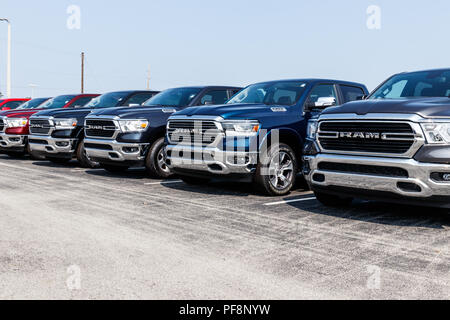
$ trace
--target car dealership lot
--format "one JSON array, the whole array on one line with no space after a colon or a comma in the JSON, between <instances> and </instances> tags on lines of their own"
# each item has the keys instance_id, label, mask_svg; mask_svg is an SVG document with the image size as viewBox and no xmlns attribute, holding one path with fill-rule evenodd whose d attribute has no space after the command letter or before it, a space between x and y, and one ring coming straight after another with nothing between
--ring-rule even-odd
<instances>
[{"instance_id":1,"label":"car dealership lot","mask_svg":"<svg viewBox=\"0 0 450 320\"><path fill-rule=\"evenodd\" d=\"M299 188L288 197L268 198L254 193L249 185L237 183L213 183L206 186L189 186L176 179L165 181L148 179L143 170L133 170L123 174L113 175L97 169L79 169L74 165L60 166L43 161L15 159L0 154L0 298L73 298L226 299L379 298L450 298L450 263L449 242L450 216L443 210L406 207L370 202L358 202L349 209L329 209L319 204L311 194Z\"/></svg>"}]
</instances>

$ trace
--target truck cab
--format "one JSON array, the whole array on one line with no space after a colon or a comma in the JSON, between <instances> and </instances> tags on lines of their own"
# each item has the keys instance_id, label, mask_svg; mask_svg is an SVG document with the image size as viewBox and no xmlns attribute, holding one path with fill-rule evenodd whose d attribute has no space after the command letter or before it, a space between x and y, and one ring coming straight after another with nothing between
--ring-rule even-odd
<instances>
[{"instance_id":1,"label":"truck cab","mask_svg":"<svg viewBox=\"0 0 450 320\"><path fill-rule=\"evenodd\" d=\"M29 143L31 152L36 155L43 157L53 162L62 163L68 162L75 156L81 167L91 168L97 165L87 157L84 148L84 119L92 112L109 108L139 106L159 92L156 91L130 90L128 91L110 92L97 97L82 107L67 109L45 110L34 114L30 119L30 132Z\"/></svg>"},{"instance_id":2,"label":"truck cab","mask_svg":"<svg viewBox=\"0 0 450 320\"><path fill-rule=\"evenodd\" d=\"M144 166L152 177L168 178L171 174L164 161L163 155L164 139L167 120L171 114L192 106L206 107L212 104L223 103L231 98L241 88L225 86L199 86L195 87L184 87L165 90L147 101L143 106L131 108L119 108L96 111L85 118L85 148L88 156L92 161L96 161L105 169L111 172L118 172L126 170L130 167Z\"/></svg>"},{"instance_id":3,"label":"truck cab","mask_svg":"<svg viewBox=\"0 0 450 320\"><path fill-rule=\"evenodd\" d=\"M339 105L345 102L363 98L368 92L364 85L358 83L326 79L298 79L265 82L251 85L241 91L224 105L189 108L171 115L167 127L167 145L165 153L166 163L170 170L178 175L186 182L192 184L204 183L216 177L247 181L254 181L263 192L269 195L283 195L289 193L295 182L297 174L301 165L302 147L305 140L308 120L317 115L325 108Z\"/></svg>"},{"instance_id":4,"label":"truck cab","mask_svg":"<svg viewBox=\"0 0 450 320\"><path fill-rule=\"evenodd\" d=\"M74 94L70 95L62 95L48 100L36 108L30 109L22 109L6 111L0 114L0 151L7 154L15 156L21 154L30 153L30 146L28 142L29 130L29 118L36 113L43 110L60 109L71 108L84 105L97 96L99 94Z\"/></svg>"}]
</instances>

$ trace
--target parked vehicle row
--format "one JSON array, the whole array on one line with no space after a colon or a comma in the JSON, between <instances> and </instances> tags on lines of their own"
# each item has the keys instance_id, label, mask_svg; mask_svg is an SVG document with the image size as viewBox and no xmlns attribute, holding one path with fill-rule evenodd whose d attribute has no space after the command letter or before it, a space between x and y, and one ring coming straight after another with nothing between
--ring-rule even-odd
<instances>
[{"instance_id":1,"label":"parked vehicle row","mask_svg":"<svg viewBox=\"0 0 450 320\"><path fill-rule=\"evenodd\" d=\"M13 110L0 112L0 152L23 152L55 162L64 163L76 158L81 166L89 168L100 166L111 172L120 172L136 166L145 167L151 177L167 178L175 174L188 184L201 184L216 178L251 182L266 195L283 196L292 190L300 173L304 177L319 201L330 206L349 204L354 198L425 204L450 208L450 68L398 74L388 79L370 94L364 84L330 79L301 79L273 81L253 84L245 88L226 86L206 86L173 88L161 92L149 91L130 91L112 92L101 95L69 95L31 100Z\"/></svg>"}]
</instances>

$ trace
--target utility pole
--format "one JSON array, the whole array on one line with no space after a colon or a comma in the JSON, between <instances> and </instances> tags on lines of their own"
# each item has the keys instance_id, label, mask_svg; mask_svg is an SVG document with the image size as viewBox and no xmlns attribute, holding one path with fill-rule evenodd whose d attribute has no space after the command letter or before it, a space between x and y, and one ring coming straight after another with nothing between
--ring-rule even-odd
<instances>
[{"instance_id":1,"label":"utility pole","mask_svg":"<svg viewBox=\"0 0 450 320\"><path fill-rule=\"evenodd\" d=\"M147 90L150 90L150 65L148 66L147 75Z\"/></svg>"},{"instance_id":2,"label":"utility pole","mask_svg":"<svg viewBox=\"0 0 450 320\"><path fill-rule=\"evenodd\" d=\"M84 66L85 54L83 51L81 54L81 93L84 94Z\"/></svg>"},{"instance_id":3,"label":"utility pole","mask_svg":"<svg viewBox=\"0 0 450 320\"><path fill-rule=\"evenodd\" d=\"M4 18L3 17L0 21L7 22L8 24L8 44L7 63L7 97L10 98L11 98L11 24L9 20Z\"/></svg>"}]
</instances>

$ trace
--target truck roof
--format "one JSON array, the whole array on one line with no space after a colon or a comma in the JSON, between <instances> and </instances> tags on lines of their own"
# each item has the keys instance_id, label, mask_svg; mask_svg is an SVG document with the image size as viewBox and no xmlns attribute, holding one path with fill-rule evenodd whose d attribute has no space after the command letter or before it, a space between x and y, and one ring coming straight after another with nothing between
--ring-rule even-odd
<instances>
[{"instance_id":1,"label":"truck roof","mask_svg":"<svg viewBox=\"0 0 450 320\"><path fill-rule=\"evenodd\" d=\"M298 79L289 79L279 80L265 81L257 83L256 84L270 83L283 82L290 82L295 81L299 82L318 83L324 83L328 82L344 84L352 86L361 86L365 87L366 86L362 83L348 81L332 79L320 78L300 78Z\"/></svg>"}]
</instances>

